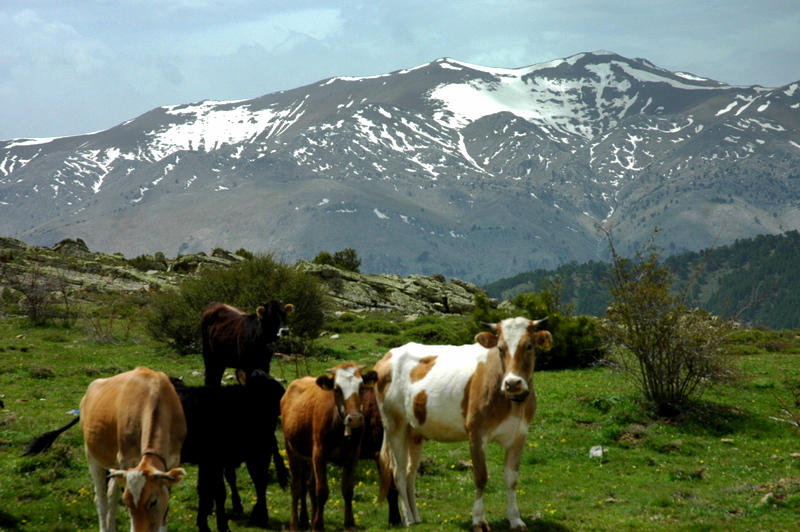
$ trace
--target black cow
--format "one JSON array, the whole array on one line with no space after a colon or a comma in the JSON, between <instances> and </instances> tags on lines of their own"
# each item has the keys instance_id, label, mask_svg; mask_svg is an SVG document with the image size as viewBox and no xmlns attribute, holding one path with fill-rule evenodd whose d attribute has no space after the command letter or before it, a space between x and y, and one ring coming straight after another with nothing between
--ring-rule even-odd
<instances>
[{"instance_id":1,"label":"black cow","mask_svg":"<svg viewBox=\"0 0 800 532\"><path fill-rule=\"evenodd\" d=\"M222 532L228 530L225 508L226 491L223 473L231 485L234 511L241 512L241 503L235 483L235 469L244 461L255 486L256 501L250 517L251 525L265 528L269 520L266 493L270 462L274 459L279 484L285 488L288 483L288 472L279 451L275 434L284 388L276 379L257 369L253 373L245 386L235 385L218 388L208 387L189 387L173 380L177 392L183 406L187 424L187 436L182 448L181 462L198 464L198 492L199 498L197 526L200 531L209 532L207 519L216 505L217 528Z\"/></svg>"},{"instance_id":2,"label":"black cow","mask_svg":"<svg viewBox=\"0 0 800 532\"><path fill-rule=\"evenodd\" d=\"M205 367L205 385L219 387L225 368L235 368L243 370L248 377L257 367L269 373L272 354L272 350L269 344L274 343L279 337L290 334L286 324L286 316L293 311L293 304L283 305L277 301L271 300L260 305L254 314L248 314L238 308L219 302L213 302L204 311L201 317L202 351Z\"/></svg>"}]
</instances>

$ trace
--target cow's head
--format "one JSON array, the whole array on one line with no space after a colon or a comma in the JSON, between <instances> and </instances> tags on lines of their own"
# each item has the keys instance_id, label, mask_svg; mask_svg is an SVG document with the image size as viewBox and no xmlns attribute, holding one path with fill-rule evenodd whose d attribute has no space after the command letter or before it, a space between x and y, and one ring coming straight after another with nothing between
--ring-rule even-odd
<instances>
[{"instance_id":1,"label":"cow's head","mask_svg":"<svg viewBox=\"0 0 800 532\"><path fill-rule=\"evenodd\" d=\"M475 336L476 341L488 349L496 347L501 360L504 373L501 383L501 389L510 399L519 402L524 401L531 393L536 346L549 351L552 344L552 337L549 331L536 331L537 327L544 322L547 318L540 320L532 320L522 317L506 319L496 324L483 324L490 328L493 332L482 332Z\"/></svg>"},{"instance_id":2,"label":"cow's head","mask_svg":"<svg viewBox=\"0 0 800 532\"><path fill-rule=\"evenodd\" d=\"M174 468L167 472L160 471L148 464L140 464L139 466L126 470L111 469L108 477L115 477L123 483L124 489L123 498L129 509L132 524L131 529L135 532L155 532L166 529L166 518L169 507L171 486L182 481L185 475L185 470L181 468Z\"/></svg>"},{"instance_id":3,"label":"cow's head","mask_svg":"<svg viewBox=\"0 0 800 532\"><path fill-rule=\"evenodd\" d=\"M261 322L262 332L266 337L268 342L275 341L278 337L290 335L290 331L286 324L286 317L293 312L294 306L290 304L283 305L274 299L264 303L257 308L256 313Z\"/></svg>"},{"instance_id":4,"label":"cow's head","mask_svg":"<svg viewBox=\"0 0 800 532\"><path fill-rule=\"evenodd\" d=\"M374 386L377 379L377 374L374 369L362 374L363 367L352 362L348 362L329 369L328 373L317 378L317 384L324 390L333 392L337 411L345 426L345 436L349 436L354 428L361 427L364 423L362 403L363 389Z\"/></svg>"}]
</instances>

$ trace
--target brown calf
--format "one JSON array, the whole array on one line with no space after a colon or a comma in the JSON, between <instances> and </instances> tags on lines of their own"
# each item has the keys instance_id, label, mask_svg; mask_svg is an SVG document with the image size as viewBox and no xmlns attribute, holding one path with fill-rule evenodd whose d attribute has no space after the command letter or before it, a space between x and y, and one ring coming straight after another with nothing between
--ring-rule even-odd
<instances>
[{"instance_id":1,"label":"brown calf","mask_svg":"<svg viewBox=\"0 0 800 532\"><path fill-rule=\"evenodd\" d=\"M309 520L306 502L306 490L310 488L313 517L313 531L324 531L324 507L329 495L326 468L326 464L330 462L342 467L342 492L345 509L344 525L347 530L355 527L352 505L356 468L365 427L362 406L362 399L365 388L373 385L377 376L373 370L362 374L363 367L350 362L333 367L328 373L317 378L305 377L291 382L281 402L281 416L291 476L292 508L290 527L292 531L308 528Z\"/></svg>"}]
</instances>

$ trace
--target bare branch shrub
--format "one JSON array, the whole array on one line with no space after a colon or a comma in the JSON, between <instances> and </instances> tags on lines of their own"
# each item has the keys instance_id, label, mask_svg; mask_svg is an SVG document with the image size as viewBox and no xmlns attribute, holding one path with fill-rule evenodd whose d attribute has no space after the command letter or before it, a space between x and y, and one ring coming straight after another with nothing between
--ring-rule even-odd
<instances>
[{"instance_id":1,"label":"bare branch shrub","mask_svg":"<svg viewBox=\"0 0 800 532\"><path fill-rule=\"evenodd\" d=\"M604 330L609 353L608 364L630 376L647 401L651 402L660 415L672 416L679 413L702 396L705 391L715 385L733 380L735 373L731 357L725 349L729 336L738 326L734 320L715 317L703 310L687 308L685 302L690 286L686 287L682 295L675 295L670 292L674 278L672 272L659 260L661 252L653 245L658 229L643 247L631 258L621 257L615 248L610 228L601 228L607 238L612 257L612 266L606 281L612 296L612 302L607 312Z\"/></svg>"}]
</instances>

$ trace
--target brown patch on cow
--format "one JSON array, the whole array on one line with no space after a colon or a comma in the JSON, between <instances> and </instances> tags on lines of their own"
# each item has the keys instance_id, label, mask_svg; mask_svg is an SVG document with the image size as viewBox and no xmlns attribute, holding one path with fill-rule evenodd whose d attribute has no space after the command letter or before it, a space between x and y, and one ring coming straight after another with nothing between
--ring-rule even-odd
<instances>
[{"instance_id":1,"label":"brown patch on cow","mask_svg":"<svg viewBox=\"0 0 800 532\"><path fill-rule=\"evenodd\" d=\"M474 378L477 371L472 374L468 380L465 387L464 392L462 397L461 406L462 418L466 419L468 414L470 394L470 390L473 378ZM483 366L483 364L479 364L479 368Z\"/></svg>"},{"instance_id":2,"label":"brown patch on cow","mask_svg":"<svg viewBox=\"0 0 800 532\"><path fill-rule=\"evenodd\" d=\"M392 377L390 360L392 357L392 352L388 351L384 356L374 367L374 369L378 374L378 378L376 382L376 389L378 396L382 398L385 397L386 391L388 388L392 381Z\"/></svg>"},{"instance_id":3,"label":"brown patch on cow","mask_svg":"<svg viewBox=\"0 0 800 532\"><path fill-rule=\"evenodd\" d=\"M413 410L414 414L420 425L422 425L425 423L427 416L427 394L425 390L421 390L414 398L413 405Z\"/></svg>"},{"instance_id":4,"label":"brown patch on cow","mask_svg":"<svg viewBox=\"0 0 800 532\"><path fill-rule=\"evenodd\" d=\"M435 365L437 357L435 356L428 356L421 359L417 365L411 370L410 375L410 382L414 383L421 380L425 378L425 377Z\"/></svg>"}]
</instances>

